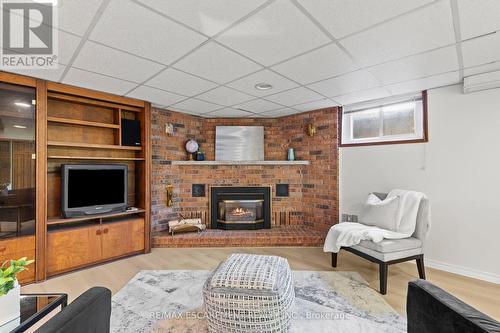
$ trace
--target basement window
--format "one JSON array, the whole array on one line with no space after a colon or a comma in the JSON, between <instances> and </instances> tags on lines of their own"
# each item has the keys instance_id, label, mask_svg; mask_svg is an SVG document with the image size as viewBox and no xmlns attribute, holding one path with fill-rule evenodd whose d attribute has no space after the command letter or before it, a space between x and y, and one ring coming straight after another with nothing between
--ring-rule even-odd
<instances>
[{"instance_id":1,"label":"basement window","mask_svg":"<svg viewBox=\"0 0 500 333\"><path fill-rule=\"evenodd\" d=\"M339 112L340 146L349 146L372 145L406 143L427 142L427 102L426 93L425 91L417 95L412 95L400 96L343 107L341 112Z\"/></svg>"}]
</instances>

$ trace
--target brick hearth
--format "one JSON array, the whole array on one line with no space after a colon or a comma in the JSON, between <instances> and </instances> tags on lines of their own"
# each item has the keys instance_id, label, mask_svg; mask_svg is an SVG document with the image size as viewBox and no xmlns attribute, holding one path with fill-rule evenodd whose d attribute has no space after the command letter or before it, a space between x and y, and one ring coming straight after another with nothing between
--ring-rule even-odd
<instances>
[{"instance_id":1,"label":"brick hearth","mask_svg":"<svg viewBox=\"0 0 500 333\"><path fill-rule=\"evenodd\" d=\"M153 238L153 247L246 247L269 246L322 246L324 241L325 233L320 231L314 230L305 226L277 226L271 229L264 229L252 231L248 230L242 231L229 231L214 229L209 229L199 233L189 233L170 235L166 232L157 233Z\"/></svg>"},{"instance_id":2,"label":"brick hearth","mask_svg":"<svg viewBox=\"0 0 500 333\"><path fill-rule=\"evenodd\" d=\"M153 151L152 196L152 218L153 246L227 246L320 245L330 226L338 221L338 158L337 135L337 108L330 108L274 119L257 118L227 119L207 119L160 109L153 109L152 115ZM207 230L201 234L188 234L171 237L165 235L169 220L178 219L180 214L190 217L201 217L204 223L208 225L209 195L209 186L272 186L272 230L230 232L215 230ZM265 160L286 160L286 149L293 146L297 160L308 160L310 165L172 165L171 161L186 159L184 145L187 140L193 138L199 142L207 160L215 160L215 129L217 125L252 126L265 126ZM173 206L165 207L165 188L166 184L172 184L174 192ZM276 184L289 183L289 197L276 197ZM192 184L204 184L206 193L205 197L192 197ZM317 134L311 138L306 134L305 127L311 122L317 127ZM170 135L165 133L165 124L173 124L176 134Z\"/></svg>"}]
</instances>

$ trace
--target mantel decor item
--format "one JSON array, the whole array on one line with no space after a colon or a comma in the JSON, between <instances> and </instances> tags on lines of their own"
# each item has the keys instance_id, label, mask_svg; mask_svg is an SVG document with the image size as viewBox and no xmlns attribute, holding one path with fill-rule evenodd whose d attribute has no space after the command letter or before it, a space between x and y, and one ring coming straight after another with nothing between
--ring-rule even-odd
<instances>
[{"instance_id":1,"label":"mantel decor item","mask_svg":"<svg viewBox=\"0 0 500 333\"><path fill-rule=\"evenodd\" d=\"M309 123L307 126L306 131L308 135L308 136L313 137L315 135L317 130L315 125L313 123Z\"/></svg>"},{"instance_id":2,"label":"mantel decor item","mask_svg":"<svg viewBox=\"0 0 500 333\"><path fill-rule=\"evenodd\" d=\"M288 153L287 157L288 161L294 161L295 159L295 157L294 148L288 148Z\"/></svg>"},{"instance_id":3,"label":"mantel decor item","mask_svg":"<svg viewBox=\"0 0 500 333\"><path fill-rule=\"evenodd\" d=\"M17 274L27 269L26 266L34 262L34 260L29 260L25 257L18 260L5 261L0 268L0 327L19 318L20 316L20 287L17 280Z\"/></svg>"},{"instance_id":4,"label":"mantel decor item","mask_svg":"<svg viewBox=\"0 0 500 333\"><path fill-rule=\"evenodd\" d=\"M199 148L199 144L193 139L191 139L187 141L185 145L185 148L188 154L187 158L189 159L187 160L193 160L193 154L197 152Z\"/></svg>"}]
</instances>

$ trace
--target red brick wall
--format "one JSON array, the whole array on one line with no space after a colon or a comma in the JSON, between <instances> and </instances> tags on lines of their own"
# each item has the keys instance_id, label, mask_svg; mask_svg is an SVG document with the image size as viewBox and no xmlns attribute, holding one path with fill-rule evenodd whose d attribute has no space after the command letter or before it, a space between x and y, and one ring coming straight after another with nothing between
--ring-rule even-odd
<instances>
[{"instance_id":1,"label":"red brick wall","mask_svg":"<svg viewBox=\"0 0 500 333\"><path fill-rule=\"evenodd\" d=\"M325 230L338 221L338 160L336 107L275 119L206 119L159 109L153 109L152 119L153 147L152 221L154 231L164 230L168 220L177 218L179 213L189 216L200 216L208 223L209 185L248 186L273 186L273 224L307 225L319 230ZM189 138L196 138L209 161L215 159L215 129L216 125L248 125L265 126L265 160L286 160L287 148L294 147L297 159L310 161L311 165L301 166L173 166L169 161L186 159L184 144ZM290 196L286 198L274 197L276 183L288 183L290 187ZM191 184L207 184L205 198L192 198L191 191ZM165 207L165 187L168 183L174 185L174 206ZM304 130L310 121L317 126L317 134L313 137L309 137ZM165 134L165 123L173 124L177 132L173 135Z\"/></svg>"}]
</instances>

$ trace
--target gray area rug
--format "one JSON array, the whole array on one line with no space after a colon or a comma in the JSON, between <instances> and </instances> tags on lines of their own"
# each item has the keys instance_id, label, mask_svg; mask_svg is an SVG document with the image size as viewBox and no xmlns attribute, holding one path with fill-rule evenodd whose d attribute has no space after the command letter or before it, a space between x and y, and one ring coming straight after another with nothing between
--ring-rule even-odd
<instances>
[{"instance_id":1,"label":"gray area rug","mask_svg":"<svg viewBox=\"0 0 500 333\"><path fill-rule=\"evenodd\" d=\"M292 333L307 332L316 333L329 332L406 332L406 320L393 310L375 290L371 289L357 272L327 272L293 271L296 297L295 307L291 330ZM202 270L175 270L171 271L141 271L112 297L111 333L126 332L181 333L195 333L207 331L203 308L202 287L210 272Z\"/></svg>"}]
</instances>

